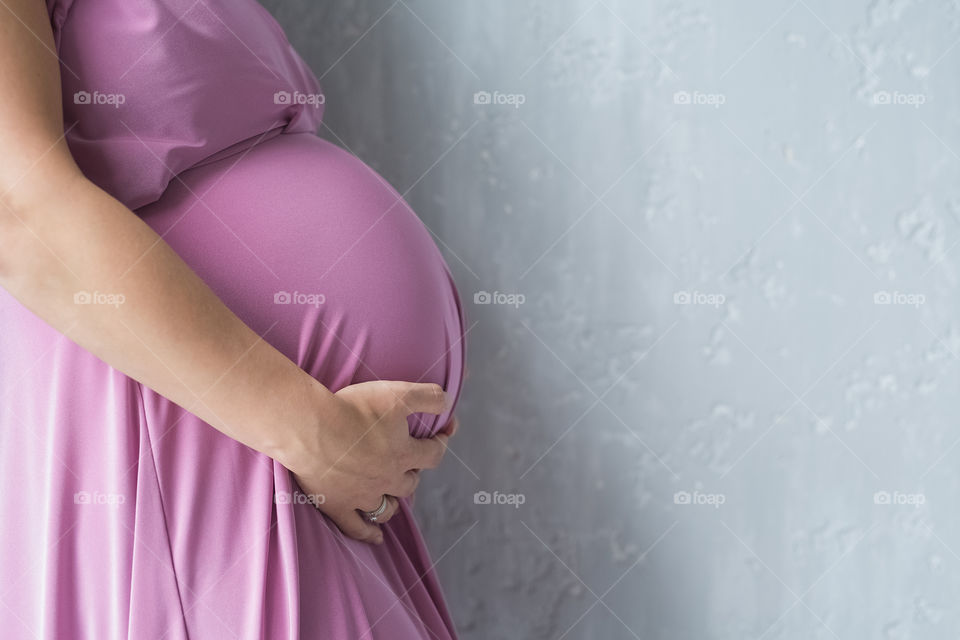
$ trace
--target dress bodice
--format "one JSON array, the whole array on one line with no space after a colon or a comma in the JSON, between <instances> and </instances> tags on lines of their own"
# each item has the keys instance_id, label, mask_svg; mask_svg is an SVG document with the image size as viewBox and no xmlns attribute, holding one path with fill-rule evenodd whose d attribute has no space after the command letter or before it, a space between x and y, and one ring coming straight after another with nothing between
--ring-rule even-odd
<instances>
[{"instance_id":1,"label":"dress bodice","mask_svg":"<svg viewBox=\"0 0 960 640\"><path fill-rule=\"evenodd\" d=\"M256 0L47 0L61 69L65 135L72 154L87 177L132 209L158 200L174 176L187 169L239 151L263 139L287 132L316 132L323 114L323 98L317 79L289 43L281 27Z\"/></svg>"}]
</instances>

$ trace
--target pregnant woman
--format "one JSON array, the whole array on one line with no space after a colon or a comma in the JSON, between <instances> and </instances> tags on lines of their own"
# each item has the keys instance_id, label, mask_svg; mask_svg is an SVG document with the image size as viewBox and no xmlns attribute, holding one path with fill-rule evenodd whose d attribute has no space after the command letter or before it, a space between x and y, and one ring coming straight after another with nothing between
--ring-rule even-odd
<instances>
[{"instance_id":1,"label":"pregnant woman","mask_svg":"<svg viewBox=\"0 0 960 640\"><path fill-rule=\"evenodd\" d=\"M45 0L2 0L0 8L0 634L4 638L269 639L452 638L456 635L410 505L422 469L436 468L456 427L455 409L464 373L464 315L448 268L423 225L395 191L358 159L316 136L324 103L316 79L290 46L277 22L253 0Z\"/></svg>"}]
</instances>

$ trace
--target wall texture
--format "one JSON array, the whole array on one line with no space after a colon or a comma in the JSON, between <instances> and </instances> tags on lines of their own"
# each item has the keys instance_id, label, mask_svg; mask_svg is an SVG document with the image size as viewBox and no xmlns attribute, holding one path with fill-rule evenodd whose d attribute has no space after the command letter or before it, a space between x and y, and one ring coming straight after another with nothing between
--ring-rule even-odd
<instances>
[{"instance_id":1,"label":"wall texture","mask_svg":"<svg viewBox=\"0 0 960 640\"><path fill-rule=\"evenodd\" d=\"M955 638L960 631L960 500L957 396L960 329L956 319L960 232L960 2L945 0L787 0L717 3L692 0L360 0L349 3L265 0L321 79L327 95L327 137L353 150L402 191L436 237L468 302L470 374L460 413L464 426L441 470L428 476L417 495L419 513L463 639L641 638L646 639Z\"/></svg>"}]
</instances>

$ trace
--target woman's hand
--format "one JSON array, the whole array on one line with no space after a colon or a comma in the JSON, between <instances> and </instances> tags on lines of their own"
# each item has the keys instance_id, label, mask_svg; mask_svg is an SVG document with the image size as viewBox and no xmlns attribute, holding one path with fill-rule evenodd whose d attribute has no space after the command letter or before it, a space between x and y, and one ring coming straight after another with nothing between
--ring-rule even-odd
<instances>
[{"instance_id":1,"label":"woman's hand","mask_svg":"<svg viewBox=\"0 0 960 640\"><path fill-rule=\"evenodd\" d=\"M315 506L332 520L345 535L362 541L381 543L384 537L378 525L367 520L359 511L377 511L385 494L388 501L387 510L377 518L378 524L387 521L399 507L397 497L411 496L419 483L419 470L437 467L445 453L448 439L457 426L455 418L432 438L417 439L409 435L407 416L412 413L441 414L448 409L446 394L438 384L394 381L371 381L348 386L333 394L316 433L315 441L298 457L302 462L290 468L304 493L315 498Z\"/></svg>"}]
</instances>

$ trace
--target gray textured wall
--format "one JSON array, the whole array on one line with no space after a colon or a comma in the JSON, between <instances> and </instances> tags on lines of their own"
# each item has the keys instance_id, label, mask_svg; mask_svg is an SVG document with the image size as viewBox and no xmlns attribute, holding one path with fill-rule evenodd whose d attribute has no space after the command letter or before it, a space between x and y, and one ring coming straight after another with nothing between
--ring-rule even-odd
<instances>
[{"instance_id":1,"label":"gray textured wall","mask_svg":"<svg viewBox=\"0 0 960 640\"><path fill-rule=\"evenodd\" d=\"M616 0L364 0L348 3L265 1L321 79L328 96L326 136L352 149L401 191L433 231L469 304L470 377L460 413L465 426L444 466L419 489L418 509L463 638L641 638L645 639L955 638L960 631L960 541L957 398L960 328L956 322L960 224L960 124L958 98L960 2L927 0L772 1ZM521 305L471 303L475 291L525 295ZM476 491L523 495L524 505L474 504ZM497 92L504 104L475 104L477 91Z\"/></svg>"}]
</instances>

